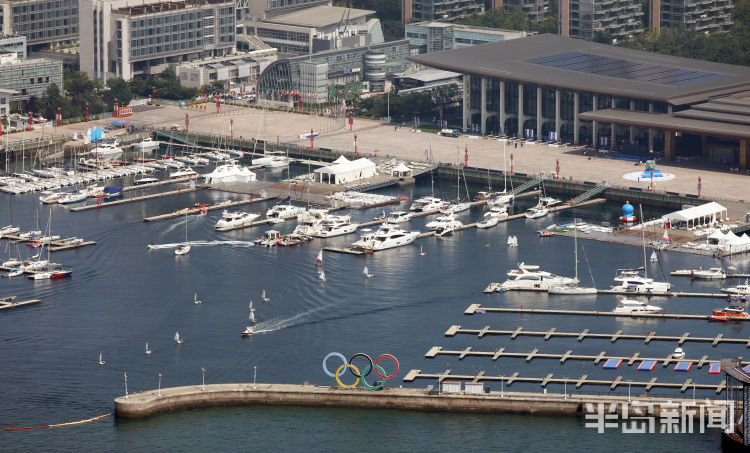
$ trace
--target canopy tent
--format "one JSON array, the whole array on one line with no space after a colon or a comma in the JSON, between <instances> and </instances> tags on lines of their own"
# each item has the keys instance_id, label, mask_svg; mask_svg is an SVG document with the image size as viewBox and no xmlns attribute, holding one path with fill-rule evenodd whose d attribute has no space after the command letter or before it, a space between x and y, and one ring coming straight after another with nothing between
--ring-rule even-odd
<instances>
[{"instance_id":1,"label":"canopy tent","mask_svg":"<svg viewBox=\"0 0 750 453\"><path fill-rule=\"evenodd\" d=\"M371 177L377 174L377 165L365 157L357 160L340 163L316 169L314 173L318 174L320 183L325 182L332 184L340 184L352 182Z\"/></svg>"},{"instance_id":2,"label":"canopy tent","mask_svg":"<svg viewBox=\"0 0 750 453\"><path fill-rule=\"evenodd\" d=\"M691 230L699 226L710 225L722 220L728 220L728 213L726 208L715 202L711 202L703 205L688 208L665 215L662 219L670 224L672 228Z\"/></svg>"},{"instance_id":3,"label":"canopy tent","mask_svg":"<svg viewBox=\"0 0 750 453\"><path fill-rule=\"evenodd\" d=\"M729 253L744 252L750 250L750 238L745 234L738 236L730 230L725 234L717 230L707 237L708 242L712 244L717 245L720 250Z\"/></svg>"},{"instance_id":4,"label":"canopy tent","mask_svg":"<svg viewBox=\"0 0 750 453\"><path fill-rule=\"evenodd\" d=\"M400 177L404 177L411 176L412 174L412 169L408 167L402 162L398 164L398 165L391 169L391 175L393 176Z\"/></svg>"},{"instance_id":5,"label":"canopy tent","mask_svg":"<svg viewBox=\"0 0 750 453\"><path fill-rule=\"evenodd\" d=\"M337 159L333 161L333 164L341 164L350 162L352 162L343 155L340 155Z\"/></svg>"}]
</instances>

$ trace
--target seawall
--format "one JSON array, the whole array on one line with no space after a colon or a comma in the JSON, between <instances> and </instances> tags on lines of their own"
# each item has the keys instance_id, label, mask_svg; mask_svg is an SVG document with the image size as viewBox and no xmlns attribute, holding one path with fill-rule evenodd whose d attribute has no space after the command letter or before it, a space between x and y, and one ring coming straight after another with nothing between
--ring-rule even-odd
<instances>
[{"instance_id":1,"label":"seawall","mask_svg":"<svg viewBox=\"0 0 750 453\"><path fill-rule=\"evenodd\" d=\"M282 384L256 384L237 383L205 385L205 391L200 385L168 388L123 396L115 399L115 413L116 417L137 419L176 411L207 407L263 405L270 406L297 406L387 409L430 412L476 413L497 414L501 413L555 416L583 416L587 413L595 413L599 410L599 403L603 403L607 413L621 413L624 403L628 403L628 397L608 396L586 396L554 394L496 392L479 394L449 393L435 394L424 389L406 388L396 388L374 391L323 386ZM635 398L631 400L653 405L653 416L660 417L662 404L671 404L664 410L680 412L683 402L688 403L693 400L678 398ZM706 407L692 406L686 415L698 417ZM706 400L698 400L698 404L705 404ZM720 407L721 401L715 406Z\"/></svg>"}]
</instances>

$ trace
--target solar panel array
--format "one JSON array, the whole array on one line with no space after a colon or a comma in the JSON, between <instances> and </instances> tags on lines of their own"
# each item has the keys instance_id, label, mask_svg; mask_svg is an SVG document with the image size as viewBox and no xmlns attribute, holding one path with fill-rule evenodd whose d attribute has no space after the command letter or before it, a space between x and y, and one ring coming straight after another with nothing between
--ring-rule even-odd
<instances>
[{"instance_id":1,"label":"solar panel array","mask_svg":"<svg viewBox=\"0 0 750 453\"><path fill-rule=\"evenodd\" d=\"M647 83L652 83L675 86L685 86L729 77L729 75L685 69L597 55L584 52L568 52L559 54L531 59L527 61L546 66L592 74L613 77Z\"/></svg>"}]
</instances>

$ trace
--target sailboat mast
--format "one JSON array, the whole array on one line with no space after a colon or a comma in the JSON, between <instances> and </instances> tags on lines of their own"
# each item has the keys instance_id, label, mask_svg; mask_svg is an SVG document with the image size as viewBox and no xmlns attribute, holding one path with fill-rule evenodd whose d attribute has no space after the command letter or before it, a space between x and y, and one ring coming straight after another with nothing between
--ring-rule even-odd
<instances>
[{"instance_id":1,"label":"sailboat mast","mask_svg":"<svg viewBox=\"0 0 750 453\"><path fill-rule=\"evenodd\" d=\"M503 159L504 167L503 165L504 185L504 193L507 193L507 172L506 151L506 141L504 141L503 144Z\"/></svg>"},{"instance_id":2,"label":"sailboat mast","mask_svg":"<svg viewBox=\"0 0 750 453\"><path fill-rule=\"evenodd\" d=\"M643 251L644 269L644 277L646 278L648 277L647 272L647 261L646 254L645 231L645 226L644 222L642 209L642 205L639 204L639 212L641 219L642 242Z\"/></svg>"},{"instance_id":3,"label":"sailboat mast","mask_svg":"<svg viewBox=\"0 0 750 453\"><path fill-rule=\"evenodd\" d=\"M575 260L575 279L577 283L578 281L578 262L577 241L577 223L575 219L574 220L574 246L575 250L574 254Z\"/></svg>"}]
</instances>

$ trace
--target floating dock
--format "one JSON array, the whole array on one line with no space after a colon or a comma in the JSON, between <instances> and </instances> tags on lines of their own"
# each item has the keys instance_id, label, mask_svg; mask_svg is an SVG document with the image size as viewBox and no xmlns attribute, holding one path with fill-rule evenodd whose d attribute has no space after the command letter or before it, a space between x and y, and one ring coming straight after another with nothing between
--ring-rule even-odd
<instances>
[{"instance_id":1,"label":"floating dock","mask_svg":"<svg viewBox=\"0 0 750 453\"><path fill-rule=\"evenodd\" d=\"M477 335L480 339L486 335L509 335L511 340L519 336L534 336L543 337L545 341L555 337L576 338L579 343L587 338L606 339L613 343L619 340L643 340L646 345L653 341L665 341L676 342L680 345L686 342L694 342L711 343L714 347L721 343L734 344L743 344L750 349L750 338L726 338L720 333L714 337L691 337L689 331L680 336L660 336L653 332L649 332L645 335L637 334L624 334L621 329L614 333L590 333L589 328L579 332L561 332L553 328L546 331L525 331L522 326L518 326L511 330L492 330L489 325L481 329L465 329L458 325L453 325L443 334L451 337L457 334L466 334Z\"/></svg>"},{"instance_id":2,"label":"floating dock","mask_svg":"<svg viewBox=\"0 0 750 453\"><path fill-rule=\"evenodd\" d=\"M70 208L70 212L78 212L108 207L149 200L195 192L204 189L203 187L197 187L193 188L187 188L145 195L117 200L109 202L101 203Z\"/></svg>"},{"instance_id":3,"label":"floating dock","mask_svg":"<svg viewBox=\"0 0 750 453\"><path fill-rule=\"evenodd\" d=\"M722 360L712 360L707 356L703 356L699 359L675 359L671 354L664 358L642 357L637 352L627 356L620 356L608 355L603 351L596 355L588 355L574 354L571 349L562 354L552 353L541 353L538 348L525 352L508 352L503 346L493 351L475 351L470 347L460 350L446 350L439 346L434 346L425 354L425 358L434 358L440 355L449 355L456 356L461 360L468 356L489 357L494 361L504 357L521 358L528 362L536 358L545 359L557 359L562 364L569 360L590 361L596 365L603 361L612 360L618 360L630 366L643 361L652 361L656 363L661 363L663 367L682 362L696 364L698 369L713 363L720 363ZM750 362L742 362L743 365L749 365Z\"/></svg>"},{"instance_id":4,"label":"floating dock","mask_svg":"<svg viewBox=\"0 0 750 453\"><path fill-rule=\"evenodd\" d=\"M718 395L726 389L726 381L722 380L720 384L699 384L688 378L682 383L659 382L655 376L648 381L635 381L625 380L620 376L607 380L598 380L588 379L588 375L584 374L579 379L557 378L551 373L543 377L520 377L518 371L509 376L496 376L488 375L483 371L473 375L464 375L452 374L450 369L441 373L427 374L417 370L411 370L404 379L407 383L417 379L425 379L442 381L447 379L474 382L503 382L505 386L509 386L516 382L537 383L544 387L551 383L557 384L574 385L577 390L584 385L607 386L613 391L619 386L643 387L646 392L654 388L678 389L683 393L689 389L714 390Z\"/></svg>"},{"instance_id":5,"label":"floating dock","mask_svg":"<svg viewBox=\"0 0 750 453\"><path fill-rule=\"evenodd\" d=\"M197 176L193 176L181 178L171 179L156 182L137 185L123 187L122 192L127 192L131 191L151 188L171 184L189 182L193 180L197 180L203 176L199 175Z\"/></svg>"},{"instance_id":6,"label":"floating dock","mask_svg":"<svg viewBox=\"0 0 750 453\"><path fill-rule=\"evenodd\" d=\"M725 293L699 293L672 291L668 292L661 292L641 293L620 289L598 289L597 294L623 295L634 296L642 296L687 297L693 297L716 298L726 299L729 294ZM486 294L501 292L515 291L528 292L547 292L547 289L537 288L504 288L502 284L498 282L490 282L482 292Z\"/></svg>"},{"instance_id":7,"label":"floating dock","mask_svg":"<svg viewBox=\"0 0 750 453\"><path fill-rule=\"evenodd\" d=\"M501 313L518 313L531 314L554 315L571 315L592 316L615 317L634 318L657 319L680 319L703 320L708 320L710 316L704 315L665 313L618 313L607 311L566 310L552 309L507 308L489 307L485 307L480 304L471 304L463 313L467 315L472 315L478 312ZM750 321L750 318L733 318L729 321Z\"/></svg>"},{"instance_id":8,"label":"floating dock","mask_svg":"<svg viewBox=\"0 0 750 453\"><path fill-rule=\"evenodd\" d=\"M115 398L115 416L123 418L137 419L177 411L198 408L229 406L282 406L339 407L402 410L428 412L477 413L495 414L501 413L583 417L587 413L600 413L603 404L616 406L614 413L618 413L631 399L625 396L580 395L502 391L478 394L437 392L430 389L404 388L388 388L378 391L370 391L362 388L346 389L336 387L307 385L234 383L162 388ZM635 397L639 405L647 404L653 407L653 416L660 417L662 404L666 413L677 413L687 417L707 417L705 411L725 409L724 399L715 401L699 400L700 404L685 398ZM546 378L521 378L516 372L514 376L498 377L483 376L482 380L504 381L509 385L515 382L540 382L545 386L550 383L561 383L603 385L641 385L649 390L653 387L679 388L683 391L690 388L724 389L724 382L718 386L695 384L689 379L684 383L633 382L588 380L560 379L550 375ZM424 374L419 370L412 370L403 380L451 378L477 381L474 376Z\"/></svg>"},{"instance_id":9,"label":"floating dock","mask_svg":"<svg viewBox=\"0 0 750 453\"><path fill-rule=\"evenodd\" d=\"M175 218L186 215L194 215L203 212L229 208L251 204L257 202L261 202L277 198L277 196L268 196L270 197L254 198L230 202L225 202L213 205L197 208L194 207L186 208L169 213L155 216L147 217L143 219L146 222L150 222ZM220 231L226 231L237 228L221 229ZM265 221L257 221L261 223Z\"/></svg>"},{"instance_id":10,"label":"floating dock","mask_svg":"<svg viewBox=\"0 0 750 453\"><path fill-rule=\"evenodd\" d=\"M0 298L0 310L15 308L19 308L25 306L36 304L40 303L42 301L37 299L33 299L29 300L16 302L16 296L6 297Z\"/></svg>"},{"instance_id":11,"label":"floating dock","mask_svg":"<svg viewBox=\"0 0 750 453\"><path fill-rule=\"evenodd\" d=\"M64 238L66 239L61 239L49 241L49 243L44 243L47 245L50 252L69 250L97 244L95 241L85 241L72 243L66 242L73 238ZM15 235L2 235L0 238L25 243L36 242L36 238L28 238Z\"/></svg>"}]
</instances>

